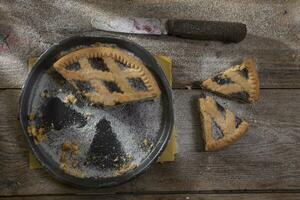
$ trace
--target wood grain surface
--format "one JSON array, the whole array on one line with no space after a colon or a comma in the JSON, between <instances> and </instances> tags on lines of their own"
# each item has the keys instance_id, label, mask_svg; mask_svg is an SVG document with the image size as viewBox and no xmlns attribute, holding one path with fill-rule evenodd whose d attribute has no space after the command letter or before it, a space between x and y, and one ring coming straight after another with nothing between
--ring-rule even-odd
<instances>
[{"instance_id":1,"label":"wood grain surface","mask_svg":"<svg viewBox=\"0 0 300 200\"><path fill-rule=\"evenodd\" d=\"M117 199L300 199L300 134L300 0L274 0L270 1L256 0L213 0L209 1L203 0L131 0L99 1L95 0L57 1L23 0L19 1L1 0L0 5L0 180L0 199L94 199L98 198ZM178 135L178 154L175 162L162 164L154 164L148 171L132 181L118 187L86 190L70 187L57 182L44 169L28 170L28 147L21 132L18 120L18 101L21 88L28 74L26 64L28 57L38 56L52 45L63 39L75 35L101 36L108 35L129 39L143 46L152 53L170 56L173 61L173 67L175 111L175 119ZM204 152L200 133L200 124L195 100L201 93L201 89L190 90L184 89L197 81L205 79L223 69L241 62L244 57L251 57L256 61L261 83L261 100L253 105L237 103L223 99L216 98L222 103L250 123L250 129L244 138L224 151L208 153ZM89 21L96 16L112 17L117 16L210 20L237 21L247 24L248 34L245 40L237 44L225 44L214 42L187 40L166 36L148 36L107 33L93 29Z\"/></svg>"},{"instance_id":2,"label":"wood grain surface","mask_svg":"<svg viewBox=\"0 0 300 200\"><path fill-rule=\"evenodd\" d=\"M73 195L55 196L57 195L45 196L34 196L12 197L6 197L0 198L0 200L4 199L13 200L20 200L18 199L27 200L33 199L36 200L67 200L71 199L78 200L96 200L100 199L113 200L117 200L121 199L128 200L141 200L139 199L148 200L251 200L255 199L264 200L280 200L284 199L293 200L297 200L300 198L294 193L275 193L271 194L156 194L140 195L142 194L136 195L83 195L85 196L79 195L75 196Z\"/></svg>"},{"instance_id":3,"label":"wood grain surface","mask_svg":"<svg viewBox=\"0 0 300 200\"><path fill-rule=\"evenodd\" d=\"M300 88L300 22L299 17L300 1L294 0L285 1L277 0L271 1L251 0L247 1L235 0L229 3L225 0L219 1L192 0L186 1L156 0L134 1L95 1L97 0L87 1L50 2L34 0L12 3L8 0L2 0L1 5L3 12L0 13L0 77L0 88L20 88L27 76L26 61L29 56L38 56L53 44L64 38L75 35L88 35L93 36L112 35L132 40L143 46L153 54L160 54L172 57L173 61L174 88L184 88L196 81L205 79L219 71L242 61L246 57L253 57L257 62L262 88ZM90 20L95 16L112 17L116 15L125 16L135 16L169 18L179 18L209 20L239 21L247 24L248 34L245 40L237 44L224 44L217 42L195 41L166 36L137 36L122 34L112 34L93 29L90 24Z\"/></svg>"},{"instance_id":4,"label":"wood grain surface","mask_svg":"<svg viewBox=\"0 0 300 200\"><path fill-rule=\"evenodd\" d=\"M246 119L250 124L249 132L238 142L232 146L222 151L209 153L201 151L203 146L200 135L200 123L195 105L197 97L201 94L201 90L174 90L175 108L175 122L178 132L178 153L175 162L163 164L154 164L146 173L131 181L118 187L102 189L83 190L69 187L59 183L43 170L28 170L28 147L20 131L17 113L17 104L20 92L19 90L0 90L1 119L0 128L0 161L0 195L27 195L50 194L98 193L102 194L111 193L170 192L181 192L223 190L298 190L300 186L300 153L299 149L300 139L299 133L300 129L300 108L299 104L300 90L272 89L274 90L262 90L261 101L253 105L237 103L218 98L221 103L235 112L241 117Z\"/></svg>"}]
</instances>

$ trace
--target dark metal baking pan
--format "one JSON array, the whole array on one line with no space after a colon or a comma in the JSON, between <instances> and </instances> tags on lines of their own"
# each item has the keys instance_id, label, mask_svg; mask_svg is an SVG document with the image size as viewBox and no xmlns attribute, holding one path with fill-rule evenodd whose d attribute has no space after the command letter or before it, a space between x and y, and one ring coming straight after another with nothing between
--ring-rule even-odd
<instances>
[{"instance_id":1,"label":"dark metal baking pan","mask_svg":"<svg viewBox=\"0 0 300 200\"><path fill-rule=\"evenodd\" d=\"M101 187L117 185L123 183L145 171L151 164L157 160L167 144L173 127L173 107L171 90L164 74L152 55L140 46L130 41L113 37L92 37L76 36L64 40L54 45L41 55L31 71L24 85L20 99L20 121L23 133L32 151L44 168L61 181L75 186L90 187ZM97 43L114 45L131 53L140 59L152 73L156 80L162 93L159 99L133 103L107 108L91 106L86 99L77 94L75 89L62 78L52 67L53 63L64 54L76 49L90 46ZM36 126L45 129L45 138L36 144L33 137L28 134L27 128L33 120ZM69 93L75 95L78 101L74 104L67 104L63 101ZM67 170L63 168L61 163L63 159L67 159L70 165ZM64 144L75 145L76 155L69 147L63 148Z\"/></svg>"}]
</instances>

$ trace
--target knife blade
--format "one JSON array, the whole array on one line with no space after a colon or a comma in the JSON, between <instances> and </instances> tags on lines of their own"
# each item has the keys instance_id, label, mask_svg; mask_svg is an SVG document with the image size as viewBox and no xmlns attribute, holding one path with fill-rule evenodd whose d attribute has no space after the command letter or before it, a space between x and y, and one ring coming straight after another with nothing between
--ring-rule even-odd
<instances>
[{"instance_id":1,"label":"knife blade","mask_svg":"<svg viewBox=\"0 0 300 200\"><path fill-rule=\"evenodd\" d=\"M94 28L105 31L114 32L136 34L164 35L169 35L184 38L191 39L204 40L221 41L227 43L232 42L236 43L242 41L245 37L247 33L247 29L245 24L237 22L208 21L194 20L170 20L166 19L144 18L136 18L118 17L116 16L107 18L98 16L91 20L91 23Z\"/></svg>"}]
</instances>

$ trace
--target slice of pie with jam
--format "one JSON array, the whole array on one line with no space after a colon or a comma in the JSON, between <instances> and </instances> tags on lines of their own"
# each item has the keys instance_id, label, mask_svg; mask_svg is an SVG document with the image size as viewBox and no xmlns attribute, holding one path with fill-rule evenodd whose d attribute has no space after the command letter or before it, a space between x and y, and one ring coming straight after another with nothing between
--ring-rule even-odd
<instances>
[{"instance_id":1,"label":"slice of pie with jam","mask_svg":"<svg viewBox=\"0 0 300 200\"><path fill-rule=\"evenodd\" d=\"M254 61L251 59L246 59L242 64L234 66L218 74L212 78L206 80L201 83L203 88L225 97L247 103L252 103L258 100L259 96L259 79L256 70Z\"/></svg>"},{"instance_id":2,"label":"slice of pie with jam","mask_svg":"<svg viewBox=\"0 0 300 200\"><path fill-rule=\"evenodd\" d=\"M200 116L202 121L203 137L205 145L205 151L213 151L222 149L237 141L241 136L245 134L248 128L248 123L238 117L232 112L222 106L218 103L211 97L203 97L198 100L200 112Z\"/></svg>"}]
</instances>

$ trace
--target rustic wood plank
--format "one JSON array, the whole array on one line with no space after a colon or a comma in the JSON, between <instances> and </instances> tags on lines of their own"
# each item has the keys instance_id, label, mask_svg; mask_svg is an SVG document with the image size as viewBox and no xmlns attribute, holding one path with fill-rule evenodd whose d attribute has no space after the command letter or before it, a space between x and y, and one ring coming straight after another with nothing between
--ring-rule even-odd
<instances>
[{"instance_id":1,"label":"rustic wood plank","mask_svg":"<svg viewBox=\"0 0 300 200\"><path fill-rule=\"evenodd\" d=\"M0 25L0 88L20 88L27 76L26 61L29 56L38 56L51 45L66 37L79 34L97 36L109 34L99 31L93 31L90 21L93 16L112 16L117 14L125 16L136 16L168 18L187 18L191 19L239 21L246 23L248 27L248 36L244 41L238 44L229 44L225 45L217 42L208 42L187 40L164 36L159 37L135 36L116 34L112 35L130 39L140 44L154 54L162 54L172 57L174 64L174 88L183 88L195 81L202 80L219 71L239 62L245 57L252 57L257 61L262 88L300 88L300 31L299 16L300 2L296 0L284 1L277 0L269 1L251 0L247 1L235 0L229 3L225 0L201 1L192 0L188 2L167 0L163 1L155 0L136 1L132 2L128 1L79 1L41 2L37 0L23 1L12 3L7 0L1 2Z\"/></svg>"},{"instance_id":2,"label":"rustic wood plank","mask_svg":"<svg viewBox=\"0 0 300 200\"><path fill-rule=\"evenodd\" d=\"M140 195L142 194L136 195L96 195L90 196L92 195L76 196L72 195L60 196L53 195L49 196L27 196L29 197L24 196L20 197L10 197L0 198L0 200L4 199L13 200L27 200L31 199L48 200L66 200L70 199L79 200L94 200L99 199L114 200L118 200L122 199L127 200L140 200L138 199L145 200L192 200L196 199L207 200L251 200L255 199L266 200L283 200L281 199L298 200L300 193L274 193L272 194L156 194Z\"/></svg>"},{"instance_id":3,"label":"rustic wood plank","mask_svg":"<svg viewBox=\"0 0 300 200\"><path fill-rule=\"evenodd\" d=\"M221 190L271 190L300 189L300 152L298 148L300 143L299 133L300 129L300 108L299 104L300 90L285 90L276 89L272 90L262 90L261 99L256 105L242 104L220 99L221 102L247 120L250 124L250 129L247 135L236 144L223 151L207 153L202 151L202 144L200 134L200 123L195 105L195 101L201 90L174 90L175 119L178 135L178 152L175 162L163 164L154 164L146 173L131 181L118 187L101 189L83 190L69 187L59 183L55 180L42 169L38 170L29 170L28 163L28 148L21 133L17 117L17 107L20 90L0 90L0 110L1 114L0 127L0 195L64 194L83 193L122 193L161 192Z\"/></svg>"}]
</instances>

